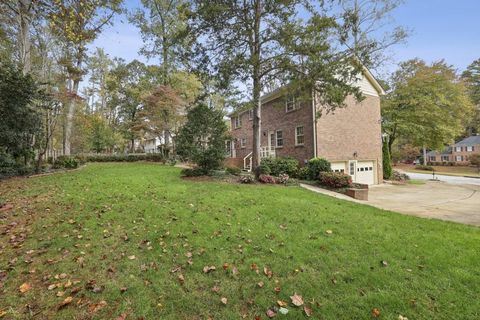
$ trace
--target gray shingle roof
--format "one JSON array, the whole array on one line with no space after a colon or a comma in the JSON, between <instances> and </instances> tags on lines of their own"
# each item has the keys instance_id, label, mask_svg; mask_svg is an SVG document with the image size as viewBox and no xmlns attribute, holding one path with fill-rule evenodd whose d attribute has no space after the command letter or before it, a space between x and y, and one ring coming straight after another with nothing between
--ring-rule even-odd
<instances>
[{"instance_id":1,"label":"gray shingle roof","mask_svg":"<svg viewBox=\"0 0 480 320\"><path fill-rule=\"evenodd\" d=\"M464 139L456 143L454 146L465 146L480 145L480 135L474 135L476 136L471 136Z\"/></svg>"}]
</instances>

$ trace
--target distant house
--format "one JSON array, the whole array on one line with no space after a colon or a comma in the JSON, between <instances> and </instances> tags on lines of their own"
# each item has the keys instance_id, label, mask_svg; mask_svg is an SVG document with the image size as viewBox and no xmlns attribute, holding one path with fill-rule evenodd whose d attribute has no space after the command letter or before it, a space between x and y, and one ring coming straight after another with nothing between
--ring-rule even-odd
<instances>
[{"instance_id":1,"label":"distant house","mask_svg":"<svg viewBox=\"0 0 480 320\"><path fill-rule=\"evenodd\" d=\"M441 152L435 151L431 151L427 153L427 161L430 163L442 163L446 164L449 163L461 165L469 165L469 157L474 154L480 154L480 135L475 135L466 138L448 147Z\"/></svg>"},{"instance_id":2,"label":"distant house","mask_svg":"<svg viewBox=\"0 0 480 320\"><path fill-rule=\"evenodd\" d=\"M328 113L324 112L320 118L315 117L317 113L326 107L312 99L307 101L298 99L298 96L284 88L270 93L261 98L261 158L272 157L294 157L303 165L310 159L316 157L323 157L330 161L334 171L349 174L354 182L369 184L377 184L383 182L381 121L380 108L380 96L385 92L366 68L356 84L366 98L362 101L358 101L352 96L347 97L345 102L347 106ZM242 112L231 114L231 141L227 141L226 147L229 155L228 163L242 167L246 170L251 170L251 163L253 147L253 110L247 110ZM313 98L313 92L309 96Z\"/></svg>"}]
</instances>

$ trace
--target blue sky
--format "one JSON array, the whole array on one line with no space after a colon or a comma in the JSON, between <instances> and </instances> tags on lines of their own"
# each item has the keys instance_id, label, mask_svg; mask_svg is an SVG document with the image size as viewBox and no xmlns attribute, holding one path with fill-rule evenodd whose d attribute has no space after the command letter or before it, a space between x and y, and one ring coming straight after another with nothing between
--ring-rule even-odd
<instances>
[{"instance_id":1,"label":"blue sky","mask_svg":"<svg viewBox=\"0 0 480 320\"><path fill-rule=\"evenodd\" d=\"M444 59L460 71L465 69L473 60L480 58L480 0L406 0L404 4L393 13L393 17L396 23L412 29L412 33L406 44L397 45L392 50L394 61L386 67L386 73L395 70L398 62L417 57L430 62ZM121 57L128 61L135 59L148 61L137 53L142 45L141 36L137 28L127 22L126 16L116 18L113 26L105 30L90 48L101 47L112 57ZM125 0L129 8L139 7L139 0ZM150 63L159 62L150 59Z\"/></svg>"}]
</instances>

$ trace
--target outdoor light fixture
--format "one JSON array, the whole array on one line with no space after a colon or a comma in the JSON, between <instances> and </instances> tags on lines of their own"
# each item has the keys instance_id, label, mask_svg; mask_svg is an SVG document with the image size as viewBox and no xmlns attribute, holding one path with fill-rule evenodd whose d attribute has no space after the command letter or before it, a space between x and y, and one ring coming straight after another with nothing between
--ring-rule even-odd
<instances>
[{"instance_id":1,"label":"outdoor light fixture","mask_svg":"<svg viewBox=\"0 0 480 320\"><path fill-rule=\"evenodd\" d=\"M357 158L358 154L356 150L353 154L353 157L356 158Z\"/></svg>"}]
</instances>

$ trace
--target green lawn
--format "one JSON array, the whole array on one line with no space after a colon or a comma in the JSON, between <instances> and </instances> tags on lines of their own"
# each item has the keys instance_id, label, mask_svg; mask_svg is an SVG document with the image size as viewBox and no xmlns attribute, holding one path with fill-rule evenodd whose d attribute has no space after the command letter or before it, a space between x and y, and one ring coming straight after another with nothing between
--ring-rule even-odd
<instances>
[{"instance_id":1,"label":"green lawn","mask_svg":"<svg viewBox=\"0 0 480 320\"><path fill-rule=\"evenodd\" d=\"M14 205L14 209L0 212L0 271L0 307L0 314L5 313L2 319L115 319L123 313L129 319L239 319L267 318L265 312L279 300L288 302L288 316L278 314L274 319L305 319L304 309L291 305L289 297L296 293L303 296L306 305L312 308L314 319L371 319L374 307L380 311L379 319L398 319L400 315L413 319L480 319L480 228L407 216L330 198L295 187L247 185L181 180L180 169L154 164L131 164L92 164L74 172L27 179L17 179L0 182L0 199ZM25 282L32 288L21 294L19 287ZM73 301L60 309L59 304L69 296ZM201 271L206 266L215 266L217 270L207 273ZM264 266L273 272L271 279L264 275ZM252 264L258 265L259 273L252 269ZM226 305L221 302L222 297L228 298ZM224 263L230 264L226 271L222 267Z\"/></svg>"}]
</instances>

